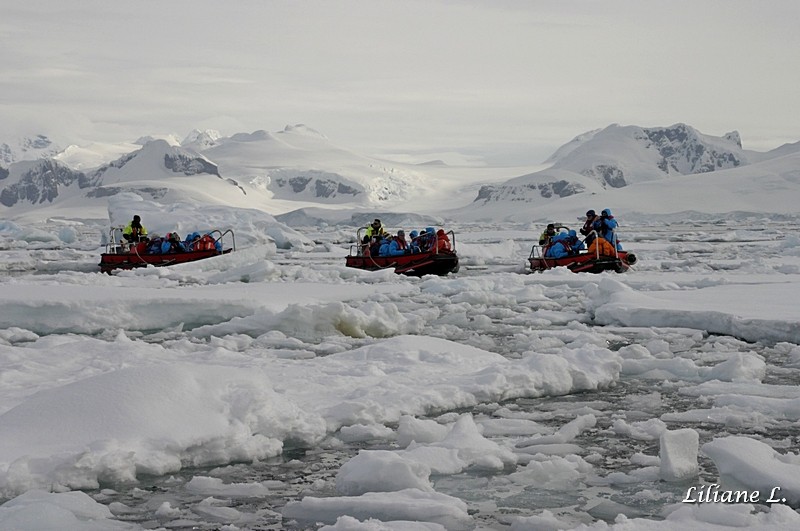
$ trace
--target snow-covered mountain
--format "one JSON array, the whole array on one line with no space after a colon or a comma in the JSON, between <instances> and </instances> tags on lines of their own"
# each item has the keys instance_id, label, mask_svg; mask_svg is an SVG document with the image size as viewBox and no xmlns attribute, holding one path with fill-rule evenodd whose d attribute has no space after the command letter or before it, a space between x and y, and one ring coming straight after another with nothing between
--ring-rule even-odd
<instances>
[{"instance_id":1,"label":"snow-covered mountain","mask_svg":"<svg viewBox=\"0 0 800 531\"><path fill-rule=\"evenodd\" d=\"M544 170L516 177L498 185L485 186L480 189L470 209L476 209L496 203L517 204L521 203L544 204L555 198L563 198L579 194L598 194L607 190L690 175L703 174L747 166L799 151L800 146L793 144L765 153L744 150L738 133L734 131L721 137L705 135L685 124L678 124L668 127L647 128L615 125L603 129L584 133L563 146L548 160L552 165Z\"/></svg>"},{"instance_id":2,"label":"snow-covered mountain","mask_svg":"<svg viewBox=\"0 0 800 531\"><path fill-rule=\"evenodd\" d=\"M274 199L316 202L326 204L350 203L364 205L407 200L424 185L424 172L409 167L363 156L332 144L326 136L308 126L297 124L275 133L260 130L248 134L242 133L226 138L216 138L208 148L198 150L203 155L219 164L220 173L269 192ZM197 140L191 140L190 145L197 147Z\"/></svg>"},{"instance_id":3,"label":"snow-covered mountain","mask_svg":"<svg viewBox=\"0 0 800 531\"><path fill-rule=\"evenodd\" d=\"M194 152L170 145L164 140L154 140L147 143L140 149L94 170L91 174L96 186L105 186L122 185L135 186L143 181L170 179L180 176L212 175L221 178L217 166L206 158Z\"/></svg>"},{"instance_id":4,"label":"snow-covered mountain","mask_svg":"<svg viewBox=\"0 0 800 531\"><path fill-rule=\"evenodd\" d=\"M553 165L546 170L518 177L500 185L483 187L476 198L475 202L506 201L524 201L562 197L585 192L594 192L607 188L619 188L635 183L659 180L673 176L703 173L749 164L748 154L742 148L738 132L732 132L720 137L705 135L685 124L677 124L670 127L646 128L613 124L607 128L584 133L560 148L547 160Z\"/></svg>"},{"instance_id":5,"label":"snow-covered mountain","mask_svg":"<svg viewBox=\"0 0 800 531\"><path fill-rule=\"evenodd\" d=\"M637 182L655 180L673 175L684 175L702 173L735 167L749 163L747 155L743 149L739 133L735 131L720 137L705 135L685 124L678 124L668 127L646 128L613 124L607 128L583 134L561 148L549 159L553 164L553 168L570 171L596 179L603 186L620 187Z\"/></svg>"},{"instance_id":6,"label":"snow-covered mountain","mask_svg":"<svg viewBox=\"0 0 800 531\"><path fill-rule=\"evenodd\" d=\"M356 219L361 213L417 214L441 219L470 220L547 219L566 211L584 212L588 208L630 208L643 201L673 209L674 201L663 202L664 196L685 196L686 210L706 194L730 195L731 209L784 213L795 212L800 195L797 172L800 143L788 144L765 153L745 150L736 131L719 137L707 136L682 123L670 127L648 128L615 125L580 135L554 153L547 168L461 167L444 164L412 164L371 158L334 145L324 134L304 125L289 126L277 132L257 131L224 137L215 131L193 131L179 143L174 134L159 138L145 137L124 145L95 144L83 147L71 146L48 160L13 162L0 176L0 202L7 216L48 217L48 207L72 207L84 217L105 216L109 197L128 191L144 199L168 204L175 201L256 209L276 216L298 212L285 218L300 222L329 219L333 223Z\"/></svg>"},{"instance_id":7,"label":"snow-covered mountain","mask_svg":"<svg viewBox=\"0 0 800 531\"><path fill-rule=\"evenodd\" d=\"M183 147L192 149L196 151L201 151L216 146L219 140L223 138L223 136L219 131L213 130L205 130L203 131L195 129L188 134L180 144Z\"/></svg>"},{"instance_id":8,"label":"snow-covered mountain","mask_svg":"<svg viewBox=\"0 0 800 531\"><path fill-rule=\"evenodd\" d=\"M332 144L325 135L300 123L274 133L263 130L223 137L216 130L193 131L179 143L174 135L140 138L135 142L121 145L95 144L83 147L71 146L53 157L54 163L84 174L85 196L89 198L104 197L123 191L136 191L151 199L164 200L172 193L216 204L230 204L237 201L248 207L265 208L283 203L277 210L283 211L317 205L389 208L410 199L429 196L432 188L431 172L442 173L442 169L387 161L360 155ZM42 198L49 203L60 201L76 179L64 179L47 183L30 175L27 167L14 169L10 167L5 179L0 175L0 193L5 192L7 207L34 206ZM211 176L228 185L221 191L200 177ZM195 176L189 183L175 177Z\"/></svg>"},{"instance_id":9,"label":"snow-covered mountain","mask_svg":"<svg viewBox=\"0 0 800 531\"><path fill-rule=\"evenodd\" d=\"M74 170L55 158L20 162L12 164L0 190L0 204L20 212L48 206L84 206L86 211L105 212L109 197L125 192L133 192L144 199L156 200L168 203L178 201L194 200L201 203L237 205L247 193L235 180L221 177L216 165L196 152L172 145L161 138L147 143L138 149L91 170L85 171Z\"/></svg>"},{"instance_id":10,"label":"snow-covered mountain","mask_svg":"<svg viewBox=\"0 0 800 531\"><path fill-rule=\"evenodd\" d=\"M10 208L19 203L34 205L45 203L51 203L58 198L61 190L75 186L82 189L91 185L90 179L82 172L73 170L67 166L52 159L41 159L34 161L24 161L13 164L2 182L6 185L0 190L0 204Z\"/></svg>"},{"instance_id":11,"label":"snow-covered mountain","mask_svg":"<svg viewBox=\"0 0 800 531\"><path fill-rule=\"evenodd\" d=\"M12 163L27 160L36 160L42 158L51 157L59 152L60 148L51 141L47 136L39 134L32 137L24 137L10 143L0 143L0 168L8 168Z\"/></svg>"}]
</instances>

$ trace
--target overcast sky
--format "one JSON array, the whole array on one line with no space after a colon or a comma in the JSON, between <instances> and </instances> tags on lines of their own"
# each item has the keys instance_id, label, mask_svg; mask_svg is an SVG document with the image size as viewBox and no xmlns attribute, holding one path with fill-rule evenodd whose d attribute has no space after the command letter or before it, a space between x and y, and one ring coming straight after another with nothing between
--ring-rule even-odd
<instances>
[{"instance_id":1,"label":"overcast sky","mask_svg":"<svg viewBox=\"0 0 800 531\"><path fill-rule=\"evenodd\" d=\"M345 1L89 0L4 0L0 20L0 142L35 133L49 134L57 142L122 141L172 132L183 138L192 128L217 129L225 135L262 129L275 132L288 124L304 123L328 136L335 143L366 154L453 149L493 154L523 149L537 162L580 133L614 123L652 127L684 122L711 136L738 129L746 148L762 151L800 140L800 3L796 0L454 1L439 0L401 1L361 0Z\"/></svg>"}]
</instances>

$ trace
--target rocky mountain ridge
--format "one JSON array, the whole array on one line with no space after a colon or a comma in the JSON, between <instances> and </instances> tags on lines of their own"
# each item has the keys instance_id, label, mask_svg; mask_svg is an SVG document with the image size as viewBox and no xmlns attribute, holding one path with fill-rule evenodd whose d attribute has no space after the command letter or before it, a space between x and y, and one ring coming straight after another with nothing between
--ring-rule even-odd
<instances>
[{"instance_id":1,"label":"rocky mountain ridge","mask_svg":"<svg viewBox=\"0 0 800 531\"><path fill-rule=\"evenodd\" d=\"M52 158L41 158L35 161L25 161L13 164L9 167L7 178L10 182L0 190L0 204L10 208L20 203L32 204L53 203L65 192L75 194L78 190L88 198L106 197L124 191L137 191L154 199L163 197L168 186L165 181L163 187L154 186L153 182L174 176L214 176L221 179L216 165L196 153L169 145L163 140L155 140L146 144L140 149L90 171L77 171ZM154 174L159 178L153 179Z\"/></svg>"},{"instance_id":2,"label":"rocky mountain ridge","mask_svg":"<svg viewBox=\"0 0 800 531\"><path fill-rule=\"evenodd\" d=\"M46 136L42 134L38 134L31 137L23 137L11 143L4 142L0 144L0 168L8 169L11 164L26 160L34 160L42 158L50 157L57 154L61 149Z\"/></svg>"},{"instance_id":3,"label":"rocky mountain ridge","mask_svg":"<svg viewBox=\"0 0 800 531\"><path fill-rule=\"evenodd\" d=\"M410 165L369 158L335 146L322 133L299 123L274 133L262 130L223 137L218 131L193 131L181 141L171 135L163 138L143 137L126 147L130 152L110 151L115 157L96 167L74 164L81 151L72 146L59 154L44 134L16 143L28 151L14 151L15 161L6 168L0 166L0 204L6 207L30 209L53 204L67 196L99 200L124 192L135 192L144 198L168 201L170 197L222 204L237 204L252 208L267 208L276 200L296 208L346 206L360 210L391 209L395 204L412 212L422 199L435 206L437 194L444 188L461 194L462 202L446 206L458 208L472 200L470 209L503 202L539 204L580 194L625 188L636 184L741 167L800 151L800 143L785 145L766 153L743 150L740 136L736 131L717 137L706 135L685 124L653 128L613 125L579 135L551 155L548 168L508 179L514 173L506 172L505 177L482 180L462 181L465 169L451 168L444 164ZM39 160L16 160L21 153L30 158L39 153ZM61 160L69 150L71 165ZM81 160L99 160L88 156Z\"/></svg>"},{"instance_id":4,"label":"rocky mountain ridge","mask_svg":"<svg viewBox=\"0 0 800 531\"><path fill-rule=\"evenodd\" d=\"M527 201L562 197L609 188L621 188L632 184L663 179L678 175L691 175L738 167L750 163L749 153L743 149L739 133L735 131L719 137L705 135L685 124L678 124L668 127L647 128L614 124L604 129L591 131L578 136L561 148L548 160L553 165L542 171L517 177L501 184L481 187L475 199L477 203L497 201Z\"/></svg>"}]
</instances>

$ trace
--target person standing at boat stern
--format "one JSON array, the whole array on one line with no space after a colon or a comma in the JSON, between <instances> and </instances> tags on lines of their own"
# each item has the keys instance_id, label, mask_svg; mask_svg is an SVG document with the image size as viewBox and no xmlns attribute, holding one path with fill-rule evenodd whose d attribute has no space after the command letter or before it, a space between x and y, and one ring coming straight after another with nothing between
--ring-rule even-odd
<instances>
[{"instance_id":1,"label":"person standing at boat stern","mask_svg":"<svg viewBox=\"0 0 800 531\"><path fill-rule=\"evenodd\" d=\"M585 238L584 242L586 246L589 246L595 238L596 234L594 226L596 221L599 219L594 209L586 211L586 219L583 226L579 231Z\"/></svg>"},{"instance_id":2,"label":"person standing at boat stern","mask_svg":"<svg viewBox=\"0 0 800 531\"><path fill-rule=\"evenodd\" d=\"M132 221L123 229L123 237L129 242L138 242L147 240L147 230L141 223L141 219L139 215L134 215Z\"/></svg>"},{"instance_id":3,"label":"person standing at boat stern","mask_svg":"<svg viewBox=\"0 0 800 531\"><path fill-rule=\"evenodd\" d=\"M606 208L602 210L600 218L595 221L594 226L595 231L599 234L599 236L610 242L618 251L623 249L619 242L615 231L618 226L618 223L615 219L610 210Z\"/></svg>"}]
</instances>

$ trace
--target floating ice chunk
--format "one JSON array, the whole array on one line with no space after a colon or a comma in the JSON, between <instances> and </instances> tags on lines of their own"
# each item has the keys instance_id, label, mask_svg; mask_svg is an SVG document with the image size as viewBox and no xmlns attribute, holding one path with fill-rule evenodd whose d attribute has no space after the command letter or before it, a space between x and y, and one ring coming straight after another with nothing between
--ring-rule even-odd
<instances>
[{"instance_id":1,"label":"floating ice chunk","mask_svg":"<svg viewBox=\"0 0 800 531\"><path fill-rule=\"evenodd\" d=\"M116 521L108 507L97 502L84 492L78 491L59 493L50 493L38 490L31 490L0 505L0 529L49 529L63 531L79 531L130 530L141 529L138 525Z\"/></svg>"},{"instance_id":2,"label":"floating ice chunk","mask_svg":"<svg viewBox=\"0 0 800 531\"><path fill-rule=\"evenodd\" d=\"M646 347L649 352L656 358L661 358L672 357L672 353L668 342L661 339L654 339L647 342Z\"/></svg>"},{"instance_id":3,"label":"floating ice chunk","mask_svg":"<svg viewBox=\"0 0 800 531\"><path fill-rule=\"evenodd\" d=\"M242 512L235 508L226 506L227 500L217 500L213 498L208 498L203 500L192 508L192 512L202 517L206 520L213 522L234 524L235 523L239 524L251 522L256 518L255 515Z\"/></svg>"},{"instance_id":4,"label":"floating ice chunk","mask_svg":"<svg viewBox=\"0 0 800 531\"><path fill-rule=\"evenodd\" d=\"M459 453L457 449L448 448L426 445L418 445L414 443L405 450L400 450L398 453L404 458L424 464L430 467L431 473L443 475L448 474L457 474L466 468L470 464L459 457Z\"/></svg>"},{"instance_id":5,"label":"floating ice chunk","mask_svg":"<svg viewBox=\"0 0 800 531\"><path fill-rule=\"evenodd\" d=\"M609 499L596 499L583 508L588 514L598 519L609 521L618 517L618 515L623 515L629 518L643 516L645 513L635 508L627 506Z\"/></svg>"},{"instance_id":6,"label":"floating ice chunk","mask_svg":"<svg viewBox=\"0 0 800 531\"><path fill-rule=\"evenodd\" d=\"M369 492L391 492L411 488L427 492L434 491L429 479L431 471L429 467L421 462L405 459L398 453L386 450L362 450L359 454L352 458L341 467L336 477L336 487L339 492L346 495L359 495Z\"/></svg>"},{"instance_id":7,"label":"floating ice chunk","mask_svg":"<svg viewBox=\"0 0 800 531\"><path fill-rule=\"evenodd\" d=\"M767 510L757 509L751 504L705 503L698 504L676 504L663 521L658 521L648 518L629 518L624 515L617 516L611 526L603 520L589 525L580 525L573 527L573 531L604 530L659 530L664 531L690 529L716 530L721 529L762 529L779 530L800 528L800 514L786 505L774 504ZM512 531L518 531L540 528L512 527Z\"/></svg>"},{"instance_id":8,"label":"floating ice chunk","mask_svg":"<svg viewBox=\"0 0 800 531\"><path fill-rule=\"evenodd\" d=\"M0 330L0 344L7 345L22 342L34 342L39 336L31 331L17 327L11 327Z\"/></svg>"},{"instance_id":9,"label":"floating ice chunk","mask_svg":"<svg viewBox=\"0 0 800 531\"><path fill-rule=\"evenodd\" d=\"M498 419L493 418L489 419L483 419L477 422L481 427L484 436L492 436L505 435L509 436L518 435L529 435L547 433L551 432L550 428L534 421L525 419Z\"/></svg>"},{"instance_id":10,"label":"floating ice chunk","mask_svg":"<svg viewBox=\"0 0 800 531\"><path fill-rule=\"evenodd\" d=\"M681 395L696 397L713 397L725 395L740 395L750 397L761 397L782 398L791 399L800 398L800 389L795 385L780 385L774 384L768 385L756 382L743 382L732 384L732 383L713 380L696 385L681 387L679 391Z\"/></svg>"},{"instance_id":11,"label":"floating ice chunk","mask_svg":"<svg viewBox=\"0 0 800 531\"><path fill-rule=\"evenodd\" d=\"M624 359L652 359L653 357L652 352L642 345L636 344L628 345L623 347L618 350L618 354Z\"/></svg>"},{"instance_id":12,"label":"floating ice chunk","mask_svg":"<svg viewBox=\"0 0 800 531\"><path fill-rule=\"evenodd\" d=\"M786 365L790 367L800 367L800 346L791 346L788 353L788 357Z\"/></svg>"},{"instance_id":13,"label":"floating ice chunk","mask_svg":"<svg viewBox=\"0 0 800 531\"><path fill-rule=\"evenodd\" d=\"M611 427L612 431L620 435L628 436L634 439L641 440L654 440L660 438L667 428L665 422L660 419L654 418L646 421L633 422L629 423L622 419L618 419L614 421Z\"/></svg>"},{"instance_id":14,"label":"floating ice chunk","mask_svg":"<svg viewBox=\"0 0 800 531\"><path fill-rule=\"evenodd\" d=\"M482 468L495 469L501 469L508 465L516 465L517 457L513 452L482 436L471 414L463 414L454 424L445 439L435 445L440 447L458 449L459 457L471 464Z\"/></svg>"},{"instance_id":15,"label":"floating ice chunk","mask_svg":"<svg viewBox=\"0 0 800 531\"><path fill-rule=\"evenodd\" d=\"M171 505L170 502L165 501L155 510L154 515L160 519L166 520L180 517L181 512L180 509Z\"/></svg>"},{"instance_id":16,"label":"floating ice chunk","mask_svg":"<svg viewBox=\"0 0 800 531\"><path fill-rule=\"evenodd\" d=\"M514 519L509 531L528 531L532 530L541 531L556 531L564 529L572 529L579 523L577 519L573 520L561 519L557 517L549 510L543 510L540 515L525 517L518 517Z\"/></svg>"},{"instance_id":17,"label":"floating ice chunk","mask_svg":"<svg viewBox=\"0 0 800 531\"><path fill-rule=\"evenodd\" d=\"M532 455L537 454L566 456L572 454L579 454L585 452L584 448L576 444L564 443L556 444L540 444L532 445L522 448L516 450L520 464L532 459Z\"/></svg>"},{"instance_id":18,"label":"floating ice chunk","mask_svg":"<svg viewBox=\"0 0 800 531\"><path fill-rule=\"evenodd\" d=\"M637 452L632 455L630 460L631 464L641 465L646 466L660 466L660 458L657 456L653 456Z\"/></svg>"},{"instance_id":19,"label":"floating ice chunk","mask_svg":"<svg viewBox=\"0 0 800 531\"><path fill-rule=\"evenodd\" d=\"M406 447L413 441L420 443L429 443L440 442L446 437L448 430L447 426L442 425L432 420L418 419L408 415L400 417L397 433L397 442L402 447Z\"/></svg>"},{"instance_id":20,"label":"floating ice chunk","mask_svg":"<svg viewBox=\"0 0 800 531\"><path fill-rule=\"evenodd\" d=\"M762 381L766 373L766 364L762 357L752 353L748 353L736 352L729 358L713 367L708 374L709 379L712 379L731 382L758 382Z\"/></svg>"},{"instance_id":21,"label":"floating ice chunk","mask_svg":"<svg viewBox=\"0 0 800 531\"><path fill-rule=\"evenodd\" d=\"M393 430L381 424L357 424L352 426L345 426L341 428L338 436L342 441L349 442L356 442L378 440L391 440L395 438L395 434Z\"/></svg>"},{"instance_id":22,"label":"floating ice chunk","mask_svg":"<svg viewBox=\"0 0 800 531\"><path fill-rule=\"evenodd\" d=\"M287 503L282 512L284 518L292 518L307 522L320 522L332 524L341 516L346 515L362 520L373 518L383 521L405 520L437 523L452 531L473 529L474 521L467 511L467 504L458 498L435 492L424 492L417 489L406 489L398 492L370 492L356 497L330 497L324 498L306 497L299 501Z\"/></svg>"},{"instance_id":23,"label":"floating ice chunk","mask_svg":"<svg viewBox=\"0 0 800 531\"><path fill-rule=\"evenodd\" d=\"M516 444L517 447L523 447L531 445L548 444L560 444L570 442L586 430L595 426L597 421L595 415L589 414L577 417L560 428L555 434L549 435L544 435L523 440Z\"/></svg>"},{"instance_id":24,"label":"floating ice chunk","mask_svg":"<svg viewBox=\"0 0 800 531\"><path fill-rule=\"evenodd\" d=\"M269 488L263 483L258 482L248 483L236 483L224 484L222 480L223 479L205 476L194 476L185 486L186 490L195 494L210 496L241 497L262 497L269 494Z\"/></svg>"},{"instance_id":25,"label":"floating ice chunk","mask_svg":"<svg viewBox=\"0 0 800 531\"><path fill-rule=\"evenodd\" d=\"M73 227L69 226L65 226L58 230L58 237L62 242L70 244L76 242L78 238L77 230Z\"/></svg>"},{"instance_id":26,"label":"floating ice chunk","mask_svg":"<svg viewBox=\"0 0 800 531\"><path fill-rule=\"evenodd\" d=\"M743 411L740 406L729 407L721 405L722 401L716 398L714 407L701 409L696 409L678 413L664 413L661 418L667 422L694 423L715 423L730 426L759 426L768 424L770 421L770 417L757 411ZM747 397L733 397L741 401L747 402ZM749 407L753 404L745 404Z\"/></svg>"},{"instance_id":27,"label":"floating ice chunk","mask_svg":"<svg viewBox=\"0 0 800 531\"><path fill-rule=\"evenodd\" d=\"M526 466L513 473L508 475L508 479L515 483L523 485L535 485L537 489L558 490L574 489L579 482L594 469L591 465L578 455L556 456L546 456L538 453Z\"/></svg>"},{"instance_id":28,"label":"floating ice chunk","mask_svg":"<svg viewBox=\"0 0 800 531\"><path fill-rule=\"evenodd\" d=\"M774 495L779 499L785 498L787 503L795 507L800 504L800 456L796 454L780 454L767 444L747 437L732 436L716 439L703 445L702 449L714 462L720 474L721 483L738 488L742 487L749 491L758 491L761 495L761 501L765 501L770 495ZM780 487L777 492L772 491L775 487Z\"/></svg>"},{"instance_id":29,"label":"floating ice chunk","mask_svg":"<svg viewBox=\"0 0 800 531\"><path fill-rule=\"evenodd\" d=\"M659 481L659 466L646 466L633 469L628 473L618 471L612 472L601 478L592 478L593 484L604 485L629 485L640 484L644 482L651 483ZM632 459L630 463L634 464Z\"/></svg>"},{"instance_id":30,"label":"floating ice chunk","mask_svg":"<svg viewBox=\"0 0 800 531\"><path fill-rule=\"evenodd\" d=\"M690 428L675 430L667 430L662 433L660 439L660 478L665 481L681 481L697 476L699 469L697 460L699 445L699 436L697 432Z\"/></svg>"},{"instance_id":31,"label":"floating ice chunk","mask_svg":"<svg viewBox=\"0 0 800 531\"><path fill-rule=\"evenodd\" d=\"M334 525L320 527L319 531L446 531L445 527L439 524L427 522L411 521L392 521L386 522L371 518L362 522L355 518L348 516L340 516Z\"/></svg>"},{"instance_id":32,"label":"floating ice chunk","mask_svg":"<svg viewBox=\"0 0 800 531\"><path fill-rule=\"evenodd\" d=\"M665 380L663 379L672 380L679 379L696 381L702 379L702 375L707 374L708 369L703 367L698 367L693 360L682 358L659 359L653 358L651 359L626 359L622 365L622 374L639 377L644 379Z\"/></svg>"}]
</instances>

